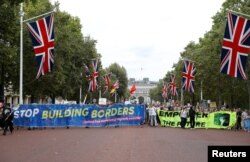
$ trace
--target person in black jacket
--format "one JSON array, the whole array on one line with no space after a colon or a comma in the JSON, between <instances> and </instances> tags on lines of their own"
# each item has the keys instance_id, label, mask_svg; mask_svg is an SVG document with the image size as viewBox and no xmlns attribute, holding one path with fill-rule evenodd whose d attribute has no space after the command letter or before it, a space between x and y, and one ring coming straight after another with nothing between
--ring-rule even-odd
<instances>
[{"instance_id":1,"label":"person in black jacket","mask_svg":"<svg viewBox=\"0 0 250 162\"><path fill-rule=\"evenodd\" d=\"M5 106L4 105L2 114L3 116L3 128L4 130L3 135L6 135L6 133L8 129L8 127L11 133L12 133L14 129L13 124L13 120L14 116L10 107L9 106Z\"/></svg>"},{"instance_id":2,"label":"person in black jacket","mask_svg":"<svg viewBox=\"0 0 250 162\"><path fill-rule=\"evenodd\" d=\"M4 126L3 112L4 103L1 99L0 102L0 127L3 128Z\"/></svg>"},{"instance_id":3,"label":"person in black jacket","mask_svg":"<svg viewBox=\"0 0 250 162\"><path fill-rule=\"evenodd\" d=\"M195 125L195 113L196 113L193 106L191 106L189 110L190 123L191 129L194 129Z\"/></svg>"}]
</instances>

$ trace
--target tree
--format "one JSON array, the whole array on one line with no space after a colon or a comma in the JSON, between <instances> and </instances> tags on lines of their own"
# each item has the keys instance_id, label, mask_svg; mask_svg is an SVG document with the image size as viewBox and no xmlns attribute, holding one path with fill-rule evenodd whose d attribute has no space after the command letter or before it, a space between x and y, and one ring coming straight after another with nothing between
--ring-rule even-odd
<instances>
[{"instance_id":1,"label":"tree","mask_svg":"<svg viewBox=\"0 0 250 162\"><path fill-rule=\"evenodd\" d=\"M117 90L118 98L120 99L129 97L127 96L128 92L128 88L127 90L128 82L127 73L125 68L116 63L114 63L110 65L106 70L107 72L111 72L114 77L113 79L112 77L112 83L114 83L117 79L119 82L119 89ZM111 100L113 100L112 98Z\"/></svg>"},{"instance_id":2,"label":"tree","mask_svg":"<svg viewBox=\"0 0 250 162\"><path fill-rule=\"evenodd\" d=\"M172 71L176 76L176 80L177 84L181 84L183 64L182 59L187 58L193 61L196 67L197 71L195 78L195 100L198 101L200 100L201 83L203 83L202 86L203 95L205 99L209 99L217 102L220 107L224 103L230 104L232 108L237 106L242 107L250 107L250 84L249 77L247 81L241 80L224 75L220 73L220 64L221 50L223 39L228 9L244 13L250 15L250 0L228 0L223 3L221 10L213 16L213 24L210 31L206 32L203 38L200 38L198 43L193 42L191 41L184 49L181 53L181 57L179 61L174 64L174 70ZM184 99L187 101L191 100L191 96L187 93L184 93ZM248 77L250 76L250 68L249 64L250 62L248 57L248 66L246 70ZM158 89L158 94L162 90ZM168 74L167 73L164 79L166 79Z\"/></svg>"},{"instance_id":3,"label":"tree","mask_svg":"<svg viewBox=\"0 0 250 162\"><path fill-rule=\"evenodd\" d=\"M6 88L6 91L12 91L13 87L15 89L17 85L17 80L16 82L18 68L17 67L17 55L16 55L18 47L17 45L18 39L17 35L19 29L17 23L18 25L18 4L23 1L21 0L2 0L0 4L0 18L1 16L0 22L1 26L0 27L0 100L4 100L4 88Z\"/></svg>"},{"instance_id":4,"label":"tree","mask_svg":"<svg viewBox=\"0 0 250 162\"><path fill-rule=\"evenodd\" d=\"M79 100L79 90L82 85L83 78L80 74L84 72L83 63L88 64L92 58L101 57L97 54L95 45L96 41L90 38L86 39L85 38L82 33L82 26L78 17L74 17L65 12L61 12L58 7L56 14L54 14L55 18L54 26L55 38L55 46L54 67L52 72L45 75L38 79L35 79L36 73L34 62L35 56L31 45L31 41L27 30L24 30L24 94L32 96L32 102L36 102L36 99L49 97L52 98L52 102L54 103L56 97L61 95L64 99L73 100ZM35 15L40 15L49 11L53 10L55 7L47 0L41 0L34 4L25 4L24 9L26 13L26 18L32 17ZM86 89L83 89L83 92L86 93Z\"/></svg>"},{"instance_id":5,"label":"tree","mask_svg":"<svg viewBox=\"0 0 250 162\"><path fill-rule=\"evenodd\" d=\"M165 102L164 101L164 100L162 96L162 92L163 84L164 81L163 80L159 80L159 82L155 88L151 89L150 90L149 94L151 99L155 101Z\"/></svg>"}]
</instances>

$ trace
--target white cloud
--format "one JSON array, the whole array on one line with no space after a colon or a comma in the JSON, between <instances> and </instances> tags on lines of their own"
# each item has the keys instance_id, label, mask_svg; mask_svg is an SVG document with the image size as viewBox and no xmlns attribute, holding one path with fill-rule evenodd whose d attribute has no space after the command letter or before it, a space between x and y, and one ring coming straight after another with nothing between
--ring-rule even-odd
<instances>
[{"instance_id":1,"label":"white cloud","mask_svg":"<svg viewBox=\"0 0 250 162\"><path fill-rule=\"evenodd\" d=\"M73 0L59 0L60 4L60 9L80 18L83 26L83 35L90 35L93 39L97 40L97 50L102 56L103 67L107 67L112 63L116 62L125 67L128 73L128 78L133 77L140 80L144 77L148 77L152 80L159 81L157 80L162 79L167 72L172 69L172 65L177 62L185 46L191 41L196 41L212 28L212 18L220 8L224 0L149 0Z\"/></svg>"}]
</instances>

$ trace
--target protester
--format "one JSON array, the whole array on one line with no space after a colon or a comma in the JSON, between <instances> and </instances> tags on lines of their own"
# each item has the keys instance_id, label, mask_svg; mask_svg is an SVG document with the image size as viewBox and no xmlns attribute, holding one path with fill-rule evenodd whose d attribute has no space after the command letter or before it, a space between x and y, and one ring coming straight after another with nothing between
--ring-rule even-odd
<instances>
[{"instance_id":1,"label":"protester","mask_svg":"<svg viewBox=\"0 0 250 162\"><path fill-rule=\"evenodd\" d=\"M147 121L148 125L150 125L152 116L151 112L150 108L151 110L152 105L150 104L146 109L147 114L148 112L148 120Z\"/></svg>"},{"instance_id":2,"label":"protester","mask_svg":"<svg viewBox=\"0 0 250 162\"><path fill-rule=\"evenodd\" d=\"M238 108L236 114L237 119L236 128L238 130L242 129L241 125L242 117L241 118L242 113L241 108Z\"/></svg>"},{"instance_id":3,"label":"protester","mask_svg":"<svg viewBox=\"0 0 250 162\"><path fill-rule=\"evenodd\" d=\"M188 107L184 106L181 111L180 114L181 119L181 123L179 124L181 124L181 128L183 128L184 129L186 125L188 114L187 108Z\"/></svg>"},{"instance_id":4,"label":"protester","mask_svg":"<svg viewBox=\"0 0 250 162\"><path fill-rule=\"evenodd\" d=\"M192 105L189 110L190 124L191 129L194 129L195 123L195 113L196 113L194 108Z\"/></svg>"},{"instance_id":5,"label":"protester","mask_svg":"<svg viewBox=\"0 0 250 162\"><path fill-rule=\"evenodd\" d=\"M154 105L149 109L149 114L151 115L151 119L150 124L152 126L157 126L158 124L157 125L156 114L156 109Z\"/></svg>"},{"instance_id":6,"label":"protester","mask_svg":"<svg viewBox=\"0 0 250 162\"><path fill-rule=\"evenodd\" d=\"M9 129L11 133L12 133L14 129L13 125L13 121L12 121L14 117L14 116L10 107L9 106L5 106L3 102L1 100L0 105L1 110L2 108L2 113L1 126L4 130L3 135L6 135L7 130Z\"/></svg>"},{"instance_id":7,"label":"protester","mask_svg":"<svg viewBox=\"0 0 250 162\"><path fill-rule=\"evenodd\" d=\"M0 101L0 127L3 128L4 126L3 113L3 109L4 105L3 101Z\"/></svg>"},{"instance_id":8,"label":"protester","mask_svg":"<svg viewBox=\"0 0 250 162\"><path fill-rule=\"evenodd\" d=\"M244 122L245 124L244 120L247 118L248 114L246 110L245 109L242 113L241 117L242 117L241 127L245 129L245 127Z\"/></svg>"}]
</instances>

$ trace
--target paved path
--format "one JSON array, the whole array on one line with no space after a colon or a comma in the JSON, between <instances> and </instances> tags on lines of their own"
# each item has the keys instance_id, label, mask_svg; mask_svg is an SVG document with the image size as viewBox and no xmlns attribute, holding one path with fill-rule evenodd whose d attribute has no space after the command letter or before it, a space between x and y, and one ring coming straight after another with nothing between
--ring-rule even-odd
<instances>
[{"instance_id":1,"label":"paved path","mask_svg":"<svg viewBox=\"0 0 250 162\"><path fill-rule=\"evenodd\" d=\"M250 145L250 134L243 131L220 130L212 129L196 129L194 130L177 128L153 127L144 126L143 128L139 127L100 128L72 128L68 129L64 128L37 130L28 131L27 129L23 129L15 130L13 134L7 134L6 136L0 135L0 162L85 162L207 162L207 145Z\"/></svg>"}]
</instances>

